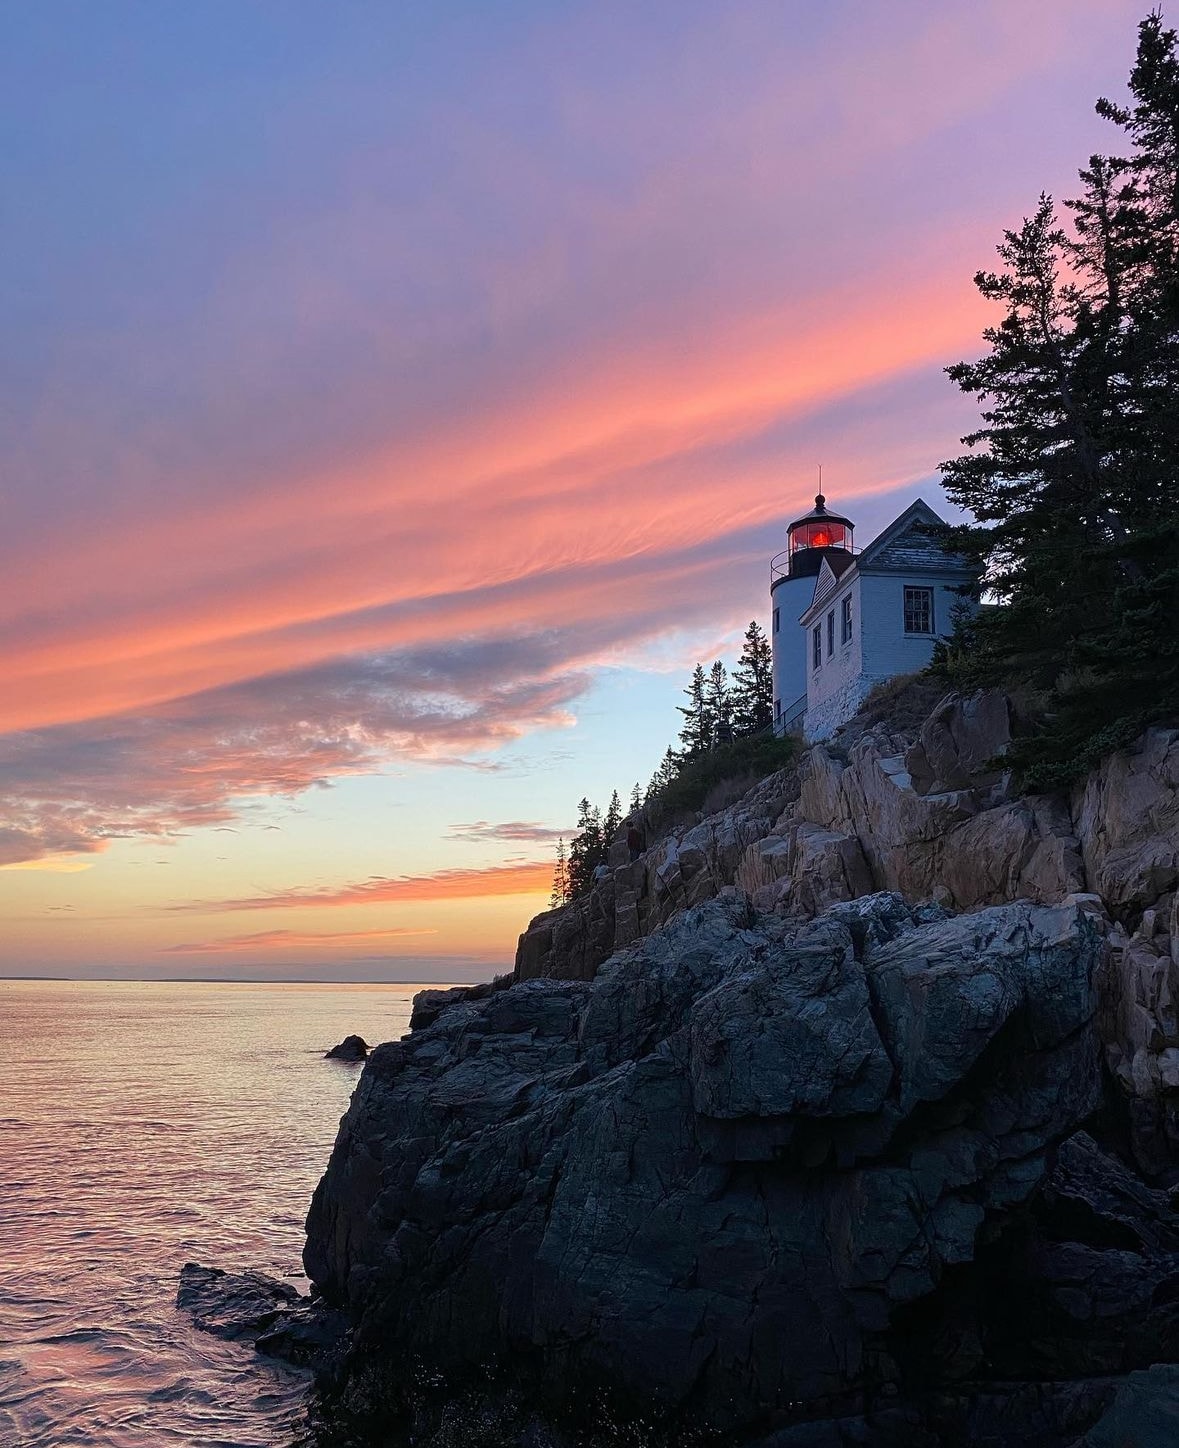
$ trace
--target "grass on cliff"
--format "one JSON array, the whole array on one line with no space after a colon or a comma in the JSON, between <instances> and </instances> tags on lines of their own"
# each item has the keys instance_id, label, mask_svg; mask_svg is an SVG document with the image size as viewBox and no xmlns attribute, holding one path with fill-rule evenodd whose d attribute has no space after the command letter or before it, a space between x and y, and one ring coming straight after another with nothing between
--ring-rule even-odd
<instances>
[{"instance_id":1,"label":"grass on cliff","mask_svg":"<svg viewBox=\"0 0 1179 1448\"><path fill-rule=\"evenodd\" d=\"M654 826L689 814L712 814L732 804L760 780L795 763L801 743L797 736L758 735L734 740L682 764L676 776L644 807L646 817Z\"/></svg>"}]
</instances>

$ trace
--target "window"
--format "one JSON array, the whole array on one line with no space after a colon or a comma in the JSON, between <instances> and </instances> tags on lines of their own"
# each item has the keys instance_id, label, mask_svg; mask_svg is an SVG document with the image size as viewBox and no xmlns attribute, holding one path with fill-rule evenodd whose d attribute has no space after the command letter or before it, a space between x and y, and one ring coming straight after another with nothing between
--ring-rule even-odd
<instances>
[{"instance_id":1,"label":"window","mask_svg":"<svg viewBox=\"0 0 1179 1448\"><path fill-rule=\"evenodd\" d=\"M928 635L934 632L933 607L933 590L929 588L904 587L904 633L909 634Z\"/></svg>"},{"instance_id":2,"label":"window","mask_svg":"<svg viewBox=\"0 0 1179 1448\"><path fill-rule=\"evenodd\" d=\"M835 616L834 609L828 613L826 621L827 641L827 654L830 658L834 651L835 623Z\"/></svg>"},{"instance_id":3,"label":"window","mask_svg":"<svg viewBox=\"0 0 1179 1448\"><path fill-rule=\"evenodd\" d=\"M822 663L822 643L821 626L815 625L812 631L812 667L816 670L820 668Z\"/></svg>"},{"instance_id":4,"label":"window","mask_svg":"<svg viewBox=\"0 0 1179 1448\"><path fill-rule=\"evenodd\" d=\"M774 716L775 720L780 720L781 716L781 700L776 698L774 701Z\"/></svg>"},{"instance_id":5,"label":"window","mask_svg":"<svg viewBox=\"0 0 1179 1448\"><path fill-rule=\"evenodd\" d=\"M848 644L852 638L852 600L850 595L842 599L841 616L841 644Z\"/></svg>"},{"instance_id":6,"label":"window","mask_svg":"<svg viewBox=\"0 0 1179 1448\"><path fill-rule=\"evenodd\" d=\"M775 634L779 631L780 623L780 610L776 606L773 611L773 631Z\"/></svg>"}]
</instances>

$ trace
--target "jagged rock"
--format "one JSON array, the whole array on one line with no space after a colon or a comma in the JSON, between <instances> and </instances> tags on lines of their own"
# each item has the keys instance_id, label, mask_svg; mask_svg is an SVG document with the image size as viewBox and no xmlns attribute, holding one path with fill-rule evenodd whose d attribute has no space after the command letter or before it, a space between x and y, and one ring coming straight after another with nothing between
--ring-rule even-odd
<instances>
[{"instance_id":1,"label":"jagged rock","mask_svg":"<svg viewBox=\"0 0 1179 1448\"><path fill-rule=\"evenodd\" d=\"M496 1353L538 1361L562 1382L597 1374L734 1426L769 1406L816 1401L891 1377L893 1319L936 1293L947 1271L972 1259L982 1223L1026 1203L1046 1173L1048 1153L1099 1101L1093 974L1105 942L1081 908L1015 904L952 920L882 895L835 905L811 925L754 914L746 898L730 891L612 957L589 981L528 980L482 1001L460 1001L401 1042L377 1048L365 1069L309 1215L306 1267L324 1294L356 1315L362 1340L412 1346L443 1364L477 1363Z\"/></svg>"},{"instance_id":2,"label":"jagged rock","mask_svg":"<svg viewBox=\"0 0 1179 1448\"><path fill-rule=\"evenodd\" d=\"M638 862L632 862L625 843L614 843L608 853L608 864L586 894L565 907L536 916L519 939L514 975L517 980L544 978L588 981L616 948L647 935L683 910L709 899L734 882L749 847L766 837L798 790L795 773L784 769L755 784L741 800L705 820L675 829L651 845Z\"/></svg>"},{"instance_id":3,"label":"jagged rock","mask_svg":"<svg viewBox=\"0 0 1179 1448\"><path fill-rule=\"evenodd\" d=\"M325 1053L325 1059L331 1059L349 1062L356 1062L365 1060L369 1053L369 1047L362 1037L356 1034L352 1034Z\"/></svg>"},{"instance_id":4,"label":"jagged rock","mask_svg":"<svg viewBox=\"0 0 1179 1448\"><path fill-rule=\"evenodd\" d=\"M801 764L800 817L826 830L857 840L876 887L897 890L913 900L938 899L961 910L1023 897L1049 903L1084 887L1083 866L1066 807L1057 802L1029 798L991 803L991 791L978 787L919 792L905 766L907 756L882 755L874 735L861 736L845 763L820 745L810 749ZM965 772L965 764L955 772L944 758L940 766L956 778Z\"/></svg>"},{"instance_id":5,"label":"jagged rock","mask_svg":"<svg viewBox=\"0 0 1179 1448\"><path fill-rule=\"evenodd\" d=\"M421 1029L433 1023L444 1010L462 1001L482 999L505 987L511 981L509 976L499 976L491 981L442 989L426 989L415 994L413 999L410 1023L410 1031Z\"/></svg>"},{"instance_id":6,"label":"jagged rock","mask_svg":"<svg viewBox=\"0 0 1179 1448\"><path fill-rule=\"evenodd\" d=\"M1011 796L1009 777L988 767L1010 744L1014 709L1006 698L994 692L941 699L925 722L905 732L868 716L803 755L798 770L765 780L728 810L656 841L637 864L621 862L584 901L537 918L521 940L516 977L589 979L614 948L641 939L685 909L736 884L762 909L786 916L812 916L832 903L884 889L965 911L1021 898L1047 904L1085 895L1103 917L1114 917L1101 1015L1108 1065L1126 1095L1137 1161L1153 1175L1179 1171L1179 802L1179 730L1153 729L1133 748L1111 756L1071 797Z\"/></svg>"},{"instance_id":7,"label":"jagged rock","mask_svg":"<svg viewBox=\"0 0 1179 1448\"><path fill-rule=\"evenodd\" d=\"M804 821L791 830L789 864L792 887L789 897L790 906L807 915L815 915L829 904L869 894L874 888L873 874L855 834L831 831Z\"/></svg>"},{"instance_id":8,"label":"jagged rock","mask_svg":"<svg viewBox=\"0 0 1179 1448\"><path fill-rule=\"evenodd\" d=\"M319 1374L330 1374L341 1364L351 1327L347 1315L322 1303L303 1299L295 1308L280 1311L272 1323L255 1338L255 1350L262 1354L296 1366L309 1368Z\"/></svg>"}]
</instances>

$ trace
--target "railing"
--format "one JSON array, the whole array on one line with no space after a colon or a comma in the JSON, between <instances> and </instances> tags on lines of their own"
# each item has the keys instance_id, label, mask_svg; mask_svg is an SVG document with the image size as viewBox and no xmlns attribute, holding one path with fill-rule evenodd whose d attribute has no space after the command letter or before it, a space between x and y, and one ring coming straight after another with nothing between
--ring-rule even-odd
<instances>
[{"instance_id":1,"label":"railing","mask_svg":"<svg viewBox=\"0 0 1179 1448\"><path fill-rule=\"evenodd\" d=\"M779 719L775 721L776 728L775 732L783 734L793 732L801 728L807 709L807 694L803 695L783 711Z\"/></svg>"},{"instance_id":2,"label":"railing","mask_svg":"<svg viewBox=\"0 0 1179 1448\"><path fill-rule=\"evenodd\" d=\"M771 585L779 579L788 576L790 571L790 560L793 555L791 550L787 549L775 556L770 562L771 578ZM844 547L840 544L837 550L855 555L864 550L857 547ZM810 550L797 549L793 552L801 552ZM834 546L830 551L837 551Z\"/></svg>"}]
</instances>

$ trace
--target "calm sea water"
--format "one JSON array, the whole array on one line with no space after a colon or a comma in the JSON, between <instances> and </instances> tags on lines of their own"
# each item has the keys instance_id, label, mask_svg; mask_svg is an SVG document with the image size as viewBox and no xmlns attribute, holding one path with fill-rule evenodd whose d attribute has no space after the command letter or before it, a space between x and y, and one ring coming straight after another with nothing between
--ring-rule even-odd
<instances>
[{"instance_id":1,"label":"calm sea water","mask_svg":"<svg viewBox=\"0 0 1179 1448\"><path fill-rule=\"evenodd\" d=\"M303 1417L309 1379L257 1356L249 1345L227 1344L195 1331L174 1305L179 1267L188 1259L232 1269L255 1267L305 1286L300 1267L304 1215L360 1068L323 1060L323 1052L351 1031L377 1043L405 1033L415 987L73 982L0 982L0 1445L4 1448L46 1448L77 1444L106 1448L252 1448L292 1442Z\"/></svg>"}]
</instances>

